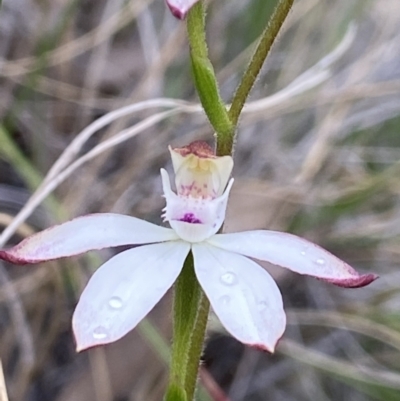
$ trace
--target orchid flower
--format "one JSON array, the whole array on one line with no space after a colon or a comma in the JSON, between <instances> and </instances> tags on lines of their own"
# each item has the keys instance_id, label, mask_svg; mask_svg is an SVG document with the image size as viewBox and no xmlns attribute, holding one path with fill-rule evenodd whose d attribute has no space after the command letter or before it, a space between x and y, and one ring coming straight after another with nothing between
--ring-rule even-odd
<instances>
[{"instance_id":1,"label":"orchid flower","mask_svg":"<svg viewBox=\"0 0 400 401\"><path fill-rule=\"evenodd\" d=\"M199 1L200 0L166 0L167 5L174 16L179 19L184 19L187 13L193 5Z\"/></svg>"},{"instance_id":2,"label":"orchid flower","mask_svg":"<svg viewBox=\"0 0 400 401\"><path fill-rule=\"evenodd\" d=\"M11 249L0 251L0 258L17 264L36 263L79 254L96 249L126 245L143 245L117 254L100 267L93 275L81 296L73 316L73 326L78 351L98 345L116 341L133 329L151 310L178 278L189 251L193 256L195 273L216 314L227 331L239 341L272 352L277 342L285 330L286 320L280 291L269 273L252 259L264 261L344 287L362 287L378 278L373 274L360 275L350 266L322 248L306 240L287 233L263 230L222 234L218 233L224 221L228 199L233 183L233 178L229 179L234 163L230 156L217 157L206 143L195 142L183 148L170 149L175 176L176 194L171 188L168 173L162 168L161 175L166 205L163 216L172 228L161 227L134 217L109 213L84 216L53 227L29 237Z\"/></svg>"}]
</instances>

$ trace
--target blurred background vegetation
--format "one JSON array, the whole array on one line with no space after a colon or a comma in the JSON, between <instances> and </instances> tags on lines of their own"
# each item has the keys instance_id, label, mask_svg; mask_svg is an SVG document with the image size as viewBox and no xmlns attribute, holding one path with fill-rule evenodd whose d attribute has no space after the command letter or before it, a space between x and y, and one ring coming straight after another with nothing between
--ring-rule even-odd
<instances>
[{"instance_id":1,"label":"blurred background vegetation","mask_svg":"<svg viewBox=\"0 0 400 401\"><path fill-rule=\"evenodd\" d=\"M228 336L212 315L201 377L200 399L217 401L400 400L400 163L400 4L398 0L298 0L263 70L241 122L235 155L235 182L226 223L226 231L260 228L290 231L321 244L363 272L374 271L381 279L363 289L341 289L267 265L281 287L288 314L288 328L274 356L245 347ZM111 111L134 103L165 97L197 103L190 74L184 24L174 19L160 0L3 0L0 15L0 218L1 246L8 246L53 223L87 213L113 211L160 223L162 203L159 168L171 167L166 145L181 146L197 138L212 142L212 132L202 112L189 112L181 102L160 101L151 107L142 103L135 112L123 116L84 140L50 179L55 190L38 208L28 202L31 195L45 197L42 180L63 151L87 125ZM167 375L168 344L171 334L170 295L166 296L139 328L115 344L76 355L70 324L73 307L90 274L112 253L105 251L82 258L23 268L0 263L0 350L10 401L161 401ZM211 2L208 17L210 52L225 100L230 99L250 53L275 4L275 0L218 0ZM124 130L167 109L175 112L117 145L112 142ZM61 175L76 158L83 157L98 145L103 151ZM26 212L18 227L9 225L21 209Z\"/></svg>"}]
</instances>

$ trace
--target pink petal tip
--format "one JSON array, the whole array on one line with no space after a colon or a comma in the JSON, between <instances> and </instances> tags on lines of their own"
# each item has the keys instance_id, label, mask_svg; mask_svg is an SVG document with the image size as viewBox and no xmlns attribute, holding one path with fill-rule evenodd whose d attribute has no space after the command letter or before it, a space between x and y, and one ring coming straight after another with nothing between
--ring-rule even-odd
<instances>
[{"instance_id":1,"label":"pink petal tip","mask_svg":"<svg viewBox=\"0 0 400 401\"><path fill-rule=\"evenodd\" d=\"M266 345L262 344L251 344L250 346L260 351L267 352L271 354L274 354L275 350L275 346L273 347L267 347Z\"/></svg>"},{"instance_id":2,"label":"pink petal tip","mask_svg":"<svg viewBox=\"0 0 400 401\"><path fill-rule=\"evenodd\" d=\"M251 347L263 352L267 352L271 354L274 354L277 347L279 343L283 337L284 333L284 330L281 335L276 340L274 344L269 346L265 344L261 343L245 344L248 345Z\"/></svg>"},{"instance_id":3,"label":"pink petal tip","mask_svg":"<svg viewBox=\"0 0 400 401\"><path fill-rule=\"evenodd\" d=\"M168 6L170 10L174 17L175 17L180 20L183 20L186 16L187 13L182 11L182 10L174 6L168 4Z\"/></svg>"},{"instance_id":4,"label":"pink petal tip","mask_svg":"<svg viewBox=\"0 0 400 401\"><path fill-rule=\"evenodd\" d=\"M375 274L366 274L364 275L360 275L345 279L320 279L322 280L341 287L352 288L358 288L363 287L368 285L377 279L379 276Z\"/></svg>"},{"instance_id":5,"label":"pink petal tip","mask_svg":"<svg viewBox=\"0 0 400 401\"><path fill-rule=\"evenodd\" d=\"M198 1L199 0L166 0L166 3L170 10L173 15L177 18L181 20L183 20L186 16L188 12Z\"/></svg>"},{"instance_id":6,"label":"pink petal tip","mask_svg":"<svg viewBox=\"0 0 400 401\"><path fill-rule=\"evenodd\" d=\"M5 261L11 263L19 265L31 264L38 263L38 261L36 260L32 260L19 257L15 255L11 250L15 248L12 248L8 251L4 250L0 250L0 259Z\"/></svg>"}]
</instances>

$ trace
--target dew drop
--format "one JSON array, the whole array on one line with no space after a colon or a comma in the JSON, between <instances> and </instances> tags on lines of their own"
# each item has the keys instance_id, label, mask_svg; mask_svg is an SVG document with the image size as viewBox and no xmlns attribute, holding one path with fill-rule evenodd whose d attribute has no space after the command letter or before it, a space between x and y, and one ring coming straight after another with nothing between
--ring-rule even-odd
<instances>
[{"instance_id":1,"label":"dew drop","mask_svg":"<svg viewBox=\"0 0 400 401\"><path fill-rule=\"evenodd\" d=\"M107 331L103 326L99 326L94 329L92 334L94 339L101 340L101 339L105 339L107 336Z\"/></svg>"},{"instance_id":2,"label":"dew drop","mask_svg":"<svg viewBox=\"0 0 400 401\"><path fill-rule=\"evenodd\" d=\"M305 251L301 251L300 253L303 257L304 255L305 257L306 253Z\"/></svg>"},{"instance_id":3,"label":"dew drop","mask_svg":"<svg viewBox=\"0 0 400 401\"><path fill-rule=\"evenodd\" d=\"M114 296L108 302L110 307L114 309L119 309L123 306L123 302L120 297Z\"/></svg>"},{"instance_id":4,"label":"dew drop","mask_svg":"<svg viewBox=\"0 0 400 401\"><path fill-rule=\"evenodd\" d=\"M224 304L222 305L227 305L230 301L231 300L230 296L226 295L223 296L219 299L220 303Z\"/></svg>"},{"instance_id":5,"label":"dew drop","mask_svg":"<svg viewBox=\"0 0 400 401\"><path fill-rule=\"evenodd\" d=\"M267 308L268 304L266 301L260 301L257 305L258 310L261 311L265 310Z\"/></svg>"},{"instance_id":6,"label":"dew drop","mask_svg":"<svg viewBox=\"0 0 400 401\"><path fill-rule=\"evenodd\" d=\"M317 264L322 266L323 265L325 264L325 260L321 258L319 259L317 259L316 262Z\"/></svg>"},{"instance_id":7,"label":"dew drop","mask_svg":"<svg viewBox=\"0 0 400 401\"><path fill-rule=\"evenodd\" d=\"M237 282L237 278L235 274L231 272L227 272L222 275L221 276L220 278L223 284L228 285L228 286L233 285Z\"/></svg>"}]
</instances>

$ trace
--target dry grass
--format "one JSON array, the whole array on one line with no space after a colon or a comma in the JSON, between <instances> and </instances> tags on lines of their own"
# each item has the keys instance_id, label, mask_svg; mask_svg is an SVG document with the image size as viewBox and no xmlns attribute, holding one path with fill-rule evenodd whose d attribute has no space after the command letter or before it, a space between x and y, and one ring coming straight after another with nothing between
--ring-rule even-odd
<instances>
[{"instance_id":1,"label":"dry grass","mask_svg":"<svg viewBox=\"0 0 400 401\"><path fill-rule=\"evenodd\" d=\"M227 230L258 228L289 230L327 247L362 271L376 271L382 278L367 288L355 290L339 289L268 266L282 288L290 324L275 357L242 347L227 337L211 337L206 353L202 381L211 394L200 393L202 399L222 400L223 392L233 401L246 400L398 400L400 391L399 258L400 218L399 182L400 126L400 5L397 0L298 1L264 69L241 121L235 156L235 183L226 224ZM161 193L159 167L170 166L166 145L182 145L196 139L212 140L212 132L196 101L189 69L184 26L169 15L162 1L120 0L53 1L3 0L0 16L0 202L1 246L8 245L54 222L94 211L115 211L160 223ZM0 351L10 400L88 401L161 400L167 375L163 338L170 337L170 304L168 296L150 315L152 326L145 325L114 345L76 355L69 322L75 302L91 271L99 265L99 255L26 268L0 264ZM209 16L210 49L225 98L229 101L254 41L267 18L270 2L255 0L249 2L214 0ZM212 317L210 335L224 331ZM101 259L110 256L102 251Z\"/></svg>"}]
</instances>

